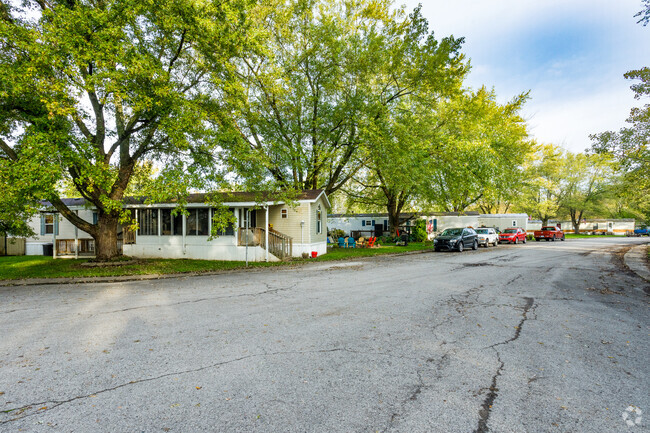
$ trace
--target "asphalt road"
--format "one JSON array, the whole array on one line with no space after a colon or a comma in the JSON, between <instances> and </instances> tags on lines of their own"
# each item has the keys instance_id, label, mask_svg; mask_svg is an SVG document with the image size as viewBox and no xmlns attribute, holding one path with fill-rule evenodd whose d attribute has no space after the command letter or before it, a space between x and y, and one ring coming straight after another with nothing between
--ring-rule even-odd
<instances>
[{"instance_id":1,"label":"asphalt road","mask_svg":"<svg viewBox=\"0 0 650 433\"><path fill-rule=\"evenodd\" d=\"M627 432L650 430L650 326L648 284L624 268L619 251L641 240L609 238L532 243L456 253L430 253L345 262L315 263L300 267L141 282L0 288L0 432L129 432Z\"/></svg>"}]
</instances>

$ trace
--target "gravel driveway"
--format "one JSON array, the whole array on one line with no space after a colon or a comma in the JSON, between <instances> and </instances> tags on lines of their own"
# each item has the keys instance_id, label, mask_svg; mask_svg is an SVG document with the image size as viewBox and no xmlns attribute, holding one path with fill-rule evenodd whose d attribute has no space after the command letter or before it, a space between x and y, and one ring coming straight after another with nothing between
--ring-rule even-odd
<instances>
[{"instance_id":1,"label":"gravel driveway","mask_svg":"<svg viewBox=\"0 0 650 433\"><path fill-rule=\"evenodd\" d=\"M213 276L117 283L0 288L0 431L127 432L595 432L647 431L650 424L650 382L648 378L650 327L648 284L623 267L620 252L640 240L606 238L507 246L456 253L431 253L313 264L295 268L266 269Z\"/></svg>"}]
</instances>

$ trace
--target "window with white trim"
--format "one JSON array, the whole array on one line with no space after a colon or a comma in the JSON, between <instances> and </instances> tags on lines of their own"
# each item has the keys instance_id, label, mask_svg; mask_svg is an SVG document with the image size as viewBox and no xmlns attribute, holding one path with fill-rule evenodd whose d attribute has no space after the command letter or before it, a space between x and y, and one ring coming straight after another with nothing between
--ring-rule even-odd
<instances>
[{"instance_id":1,"label":"window with white trim","mask_svg":"<svg viewBox=\"0 0 650 433\"><path fill-rule=\"evenodd\" d=\"M283 208L282 210L281 208L281 218L283 219L287 219L288 217L288 210L287 208Z\"/></svg>"},{"instance_id":2,"label":"window with white trim","mask_svg":"<svg viewBox=\"0 0 650 433\"><path fill-rule=\"evenodd\" d=\"M54 232L54 215L50 214L46 214L45 216L44 214L44 234L53 234Z\"/></svg>"},{"instance_id":3,"label":"window with white trim","mask_svg":"<svg viewBox=\"0 0 650 433\"><path fill-rule=\"evenodd\" d=\"M322 232L322 216L321 205L318 205L317 212L317 234L321 234Z\"/></svg>"}]
</instances>

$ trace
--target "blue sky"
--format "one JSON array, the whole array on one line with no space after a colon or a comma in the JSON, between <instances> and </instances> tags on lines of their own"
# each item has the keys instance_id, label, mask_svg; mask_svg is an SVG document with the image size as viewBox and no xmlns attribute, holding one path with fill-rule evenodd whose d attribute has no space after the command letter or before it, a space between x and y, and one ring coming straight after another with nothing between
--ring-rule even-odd
<instances>
[{"instance_id":1,"label":"blue sky","mask_svg":"<svg viewBox=\"0 0 650 433\"><path fill-rule=\"evenodd\" d=\"M426 0L409 0L401 2L410 10L422 2L422 12L438 39L450 35L466 37L463 52L471 59L472 69L466 85L473 87L484 85L494 88L501 101L505 102L517 94L530 90L531 99L526 105L522 113L528 121L530 134L539 141L559 145L576 153L590 147L589 134L610 130L616 130L624 126L631 107L643 103L634 100L629 83L622 75L629 70L650 65L650 28L636 23L635 13L642 9L641 0L462 0L458 1Z\"/></svg>"}]
</instances>

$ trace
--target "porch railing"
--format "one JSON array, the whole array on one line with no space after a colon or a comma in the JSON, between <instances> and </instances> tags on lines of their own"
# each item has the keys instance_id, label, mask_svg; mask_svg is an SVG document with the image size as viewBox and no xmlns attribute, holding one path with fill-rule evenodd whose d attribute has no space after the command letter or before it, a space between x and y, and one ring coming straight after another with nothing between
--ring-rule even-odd
<instances>
[{"instance_id":1,"label":"porch railing","mask_svg":"<svg viewBox=\"0 0 650 433\"><path fill-rule=\"evenodd\" d=\"M282 260L292 257L292 239L291 237L273 230L268 232L269 246L268 251L277 257ZM243 246L259 246L266 250L266 236L264 228L254 227L256 228L238 228L238 245Z\"/></svg>"}]
</instances>

